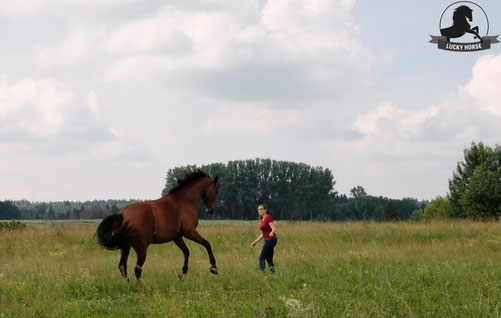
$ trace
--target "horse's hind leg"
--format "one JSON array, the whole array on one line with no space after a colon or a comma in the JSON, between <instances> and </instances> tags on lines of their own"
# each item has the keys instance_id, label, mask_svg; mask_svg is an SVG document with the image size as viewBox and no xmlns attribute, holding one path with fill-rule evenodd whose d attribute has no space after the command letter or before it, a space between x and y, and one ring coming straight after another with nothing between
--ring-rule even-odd
<instances>
[{"instance_id":1,"label":"horse's hind leg","mask_svg":"<svg viewBox=\"0 0 501 318\"><path fill-rule=\"evenodd\" d=\"M188 271L188 270L189 250L186 245L182 237L178 237L180 238L174 240L175 244L181 249L183 253L185 258L184 260L184 264L182 270L182 274L179 275L179 279L182 279L184 276Z\"/></svg>"},{"instance_id":2,"label":"horse's hind leg","mask_svg":"<svg viewBox=\"0 0 501 318\"><path fill-rule=\"evenodd\" d=\"M133 245L133 247L137 254L137 260L136 265L134 271L136 277L141 283L145 285L145 284L141 277L142 273L142 267L145 262L147 253L147 246L145 246L141 244L142 245Z\"/></svg>"},{"instance_id":3,"label":"horse's hind leg","mask_svg":"<svg viewBox=\"0 0 501 318\"><path fill-rule=\"evenodd\" d=\"M478 26L475 27L471 29L465 31L468 33L469 33L473 34L475 39L480 39L480 42L483 43L483 39L482 38L478 33L479 29Z\"/></svg>"},{"instance_id":4,"label":"horse's hind leg","mask_svg":"<svg viewBox=\"0 0 501 318\"><path fill-rule=\"evenodd\" d=\"M185 235L185 237L191 240L204 246L206 249L208 253L211 265L210 272L214 274L218 274L217 266L216 265L216 261L213 254L210 243L201 236L196 229L189 233L189 234Z\"/></svg>"},{"instance_id":5,"label":"horse's hind leg","mask_svg":"<svg viewBox=\"0 0 501 318\"><path fill-rule=\"evenodd\" d=\"M121 253L121 257L120 262L118 267L122 275L125 280L129 281L127 274L127 262L129 254L131 247L130 245L125 246L127 247L123 247L120 249Z\"/></svg>"}]
</instances>

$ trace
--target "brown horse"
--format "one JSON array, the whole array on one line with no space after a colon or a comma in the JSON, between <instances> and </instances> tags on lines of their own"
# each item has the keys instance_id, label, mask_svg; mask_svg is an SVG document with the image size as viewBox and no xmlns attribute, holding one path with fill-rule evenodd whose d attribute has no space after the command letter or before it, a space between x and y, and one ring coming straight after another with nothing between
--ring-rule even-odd
<instances>
[{"instance_id":1,"label":"brown horse","mask_svg":"<svg viewBox=\"0 0 501 318\"><path fill-rule=\"evenodd\" d=\"M188 270L189 251L182 237L184 237L204 246L208 253L211 266L210 272L214 274L218 273L214 256L209 242L202 237L196 229L198 222L197 208L199 201L203 200L208 214L213 214L216 206L216 198L218 191L217 176L213 179L202 171L198 170L192 173L187 174L185 178L177 180L178 185L166 195L157 200L130 204L124 207L118 214L107 216L99 225L96 232L98 244L107 249L113 250L121 249L121 259L118 267L124 278L128 280L127 273L127 261L131 247L137 252L137 263L134 271L137 279L141 282L142 267L146 259L147 249L150 244L159 244L174 241L184 254L184 264L180 278L184 277Z\"/></svg>"}]
</instances>

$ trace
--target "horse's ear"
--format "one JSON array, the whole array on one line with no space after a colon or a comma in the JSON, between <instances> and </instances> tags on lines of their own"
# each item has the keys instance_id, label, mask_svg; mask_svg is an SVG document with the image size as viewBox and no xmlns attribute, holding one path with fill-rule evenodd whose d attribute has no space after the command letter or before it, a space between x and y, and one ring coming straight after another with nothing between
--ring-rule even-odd
<instances>
[{"instance_id":1,"label":"horse's ear","mask_svg":"<svg viewBox=\"0 0 501 318\"><path fill-rule=\"evenodd\" d=\"M217 184L219 178L218 177L217 175L214 179L214 183Z\"/></svg>"}]
</instances>

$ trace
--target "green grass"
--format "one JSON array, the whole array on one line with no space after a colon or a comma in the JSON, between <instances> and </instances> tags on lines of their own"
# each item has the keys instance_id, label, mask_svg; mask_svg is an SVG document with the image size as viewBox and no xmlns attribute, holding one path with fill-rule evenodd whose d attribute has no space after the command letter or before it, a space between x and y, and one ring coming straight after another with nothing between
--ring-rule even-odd
<instances>
[{"instance_id":1,"label":"green grass","mask_svg":"<svg viewBox=\"0 0 501 318\"><path fill-rule=\"evenodd\" d=\"M210 274L208 256L203 247L187 240L191 254L189 272L183 281L177 280L184 260L181 251L172 243L150 246L142 277L148 286L139 284L132 275L130 283L123 281L118 270L119 252L104 250L97 246L93 237L97 222L79 224L46 222L30 223L24 229L0 232L0 317L375 317L497 317L501 315L501 223L483 223L460 221L421 223L354 223L276 222L279 242L275 250L276 274L259 272L257 260L262 244L251 250L248 245L259 235L258 222L202 221L198 229L211 243L218 263L219 275ZM131 252L129 260L129 274L135 265L135 253Z\"/></svg>"},{"instance_id":2,"label":"green grass","mask_svg":"<svg viewBox=\"0 0 501 318\"><path fill-rule=\"evenodd\" d=\"M14 230L21 229L26 227L26 224L22 222L14 220L10 220L12 221L0 221L0 231L5 230Z\"/></svg>"}]
</instances>

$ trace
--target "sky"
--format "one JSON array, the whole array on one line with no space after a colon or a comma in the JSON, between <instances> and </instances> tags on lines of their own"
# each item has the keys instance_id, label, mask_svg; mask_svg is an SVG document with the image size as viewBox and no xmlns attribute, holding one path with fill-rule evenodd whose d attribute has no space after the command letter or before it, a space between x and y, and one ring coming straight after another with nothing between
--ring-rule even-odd
<instances>
[{"instance_id":1,"label":"sky","mask_svg":"<svg viewBox=\"0 0 501 318\"><path fill-rule=\"evenodd\" d=\"M330 169L336 182L334 190L348 195L351 188L361 184L369 195L427 200L448 194L448 180L471 142L483 142L491 147L501 142L501 42L484 51L464 53L444 51L429 43L430 35L440 35L440 16L453 1L341 0L150 0L1 0L0 8L0 200L61 201L81 201L97 199L154 199L160 196L168 169L180 166L260 158L299 162ZM501 33L501 1L476 0L489 18L489 36ZM478 21L481 36L487 32L475 6L473 24ZM452 25L452 16L445 15L441 24ZM473 35L466 35L457 41L473 42Z\"/></svg>"}]
</instances>

